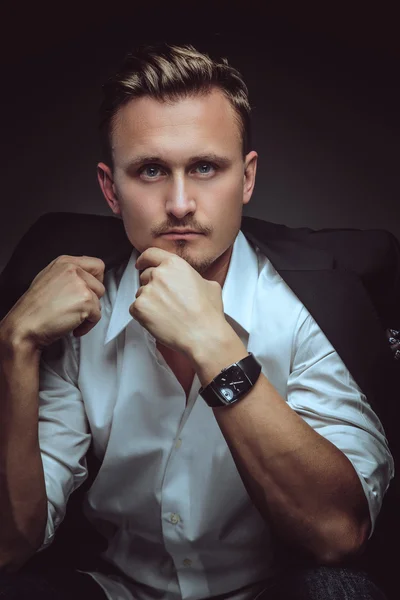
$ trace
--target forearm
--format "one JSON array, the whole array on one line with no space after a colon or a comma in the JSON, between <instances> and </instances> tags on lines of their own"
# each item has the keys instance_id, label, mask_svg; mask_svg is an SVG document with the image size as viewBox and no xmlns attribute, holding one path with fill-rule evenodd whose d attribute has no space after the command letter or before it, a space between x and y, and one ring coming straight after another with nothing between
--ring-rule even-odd
<instances>
[{"instance_id":1,"label":"forearm","mask_svg":"<svg viewBox=\"0 0 400 600\"><path fill-rule=\"evenodd\" d=\"M214 414L229 447L243 481L250 496L262 515L270 522L277 532L291 543L302 547L322 562L335 562L357 551L368 534L369 526L368 506L358 477L348 458L331 443L316 432L298 415L290 407L262 373L256 384L244 399L231 406L214 409ZM192 354L193 362L203 388L225 367L245 357L247 350L233 330L229 326L212 339L198 345Z\"/></svg>"},{"instance_id":2,"label":"forearm","mask_svg":"<svg viewBox=\"0 0 400 600\"><path fill-rule=\"evenodd\" d=\"M0 324L0 409L1 413L0 426L0 568L14 570L24 563L37 549L42 544L47 518L47 502L43 471L38 438L38 403L39 353L20 340L10 339L9 332L5 333L4 325Z\"/></svg>"}]
</instances>

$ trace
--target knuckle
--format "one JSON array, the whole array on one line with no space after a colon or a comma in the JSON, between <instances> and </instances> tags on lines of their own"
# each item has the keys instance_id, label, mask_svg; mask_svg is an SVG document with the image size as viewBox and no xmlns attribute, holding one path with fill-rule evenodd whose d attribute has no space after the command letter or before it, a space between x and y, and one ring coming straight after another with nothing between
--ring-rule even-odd
<instances>
[{"instance_id":1,"label":"knuckle","mask_svg":"<svg viewBox=\"0 0 400 600\"><path fill-rule=\"evenodd\" d=\"M169 265L174 264L176 261L176 256L174 255L170 255L172 256L167 257L165 261L164 260L164 264ZM161 264L160 266L162 266Z\"/></svg>"},{"instance_id":2,"label":"knuckle","mask_svg":"<svg viewBox=\"0 0 400 600\"><path fill-rule=\"evenodd\" d=\"M152 276L157 278L160 279L168 279L171 273L170 268L174 263L173 259L169 262L168 263L169 259L165 263L154 269L152 273Z\"/></svg>"},{"instance_id":3,"label":"knuckle","mask_svg":"<svg viewBox=\"0 0 400 600\"><path fill-rule=\"evenodd\" d=\"M89 310L81 310L80 312L80 316L81 322L85 321L88 317L90 313Z\"/></svg>"},{"instance_id":4,"label":"knuckle","mask_svg":"<svg viewBox=\"0 0 400 600\"><path fill-rule=\"evenodd\" d=\"M136 296L136 300L132 304L130 308L131 313L133 313L137 314L140 310L141 303L140 302L140 298Z\"/></svg>"},{"instance_id":5,"label":"knuckle","mask_svg":"<svg viewBox=\"0 0 400 600\"><path fill-rule=\"evenodd\" d=\"M88 304L92 302L92 294L90 290L89 290L85 287L81 294L81 299L84 304Z\"/></svg>"},{"instance_id":6,"label":"knuckle","mask_svg":"<svg viewBox=\"0 0 400 600\"><path fill-rule=\"evenodd\" d=\"M72 275L77 275L78 273L78 268L76 264L69 262L64 262L63 260L65 274L66 273Z\"/></svg>"},{"instance_id":7,"label":"knuckle","mask_svg":"<svg viewBox=\"0 0 400 600\"><path fill-rule=\"evenodd\" d=\"M56 263L63 264L65 263L70 264L74 264L71 259L73 258L69 255L67 255L63 254L63 255L58 256L55 260Z\"/></svg>"}]
</instances>

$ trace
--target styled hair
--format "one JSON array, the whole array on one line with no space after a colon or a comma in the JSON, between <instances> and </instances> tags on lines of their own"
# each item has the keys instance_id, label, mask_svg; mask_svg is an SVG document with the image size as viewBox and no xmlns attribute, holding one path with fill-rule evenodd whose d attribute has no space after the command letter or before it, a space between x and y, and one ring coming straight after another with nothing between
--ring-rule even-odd
<instances>
[{"instance_id":1,"label":"styled hair","mask_svg":"<svg viewBox=\"0 0 400 600\"><path fill-rule=\"evenodd\" d=\"M112 165L111 139L114 117L121 106L136 98L147 96L160 101L175 101L189 96L207 94L216 88L222 91L233 107L242 140L243 157L251 150L250 114L251 110L248 97L248 90L239 71L230 66L226 58L217 61L198 51L191 45L178 46L163 44L141 46L135 51L127 55L119 71L107 80L103 87L103 100L100 111L100 128L104 157Z\"/></svg>"}]
</instances>

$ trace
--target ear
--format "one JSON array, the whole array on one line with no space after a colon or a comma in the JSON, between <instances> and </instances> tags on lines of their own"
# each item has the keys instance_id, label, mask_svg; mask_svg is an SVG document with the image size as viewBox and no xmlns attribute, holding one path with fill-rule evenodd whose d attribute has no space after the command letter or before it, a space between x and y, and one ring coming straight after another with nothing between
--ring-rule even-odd
<instances>
[{"instance_id":1,"label":"ear","mask_svg":"<svg viewBox=\"0 0 400 600\"><path fill-rule=\"evenodd\" d=\"M243 204L247 204L250 200L254 189L255 183L257 164L258 154L254 151L250 151L246 156L244 160L243 195Z\"/></svg>"},{"instance_id":2,"label":"ear","mask_svg":"<svg viewBox=\"0 0 400 600\"><path fill-rule=\"evenodd\" d=\"M99 184L105 198L113 213L117 215L121 215L121 210L117 196L115 190L112 171L110 167L104 163L100 162L97 166L97 175Z\"/></svg>"}]
</instances>

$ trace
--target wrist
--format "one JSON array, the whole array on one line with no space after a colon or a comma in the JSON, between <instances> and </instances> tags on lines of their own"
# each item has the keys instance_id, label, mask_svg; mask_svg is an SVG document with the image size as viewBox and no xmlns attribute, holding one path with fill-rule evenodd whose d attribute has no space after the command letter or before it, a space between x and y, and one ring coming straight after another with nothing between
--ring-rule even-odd
<instances>
[{"instance_id":1,"label":"wrist","mask_svg":"<svg viewBox=\"0 0 400 600\"><path fill-rule=\"evenodd\" d=\"M248 354L246 347L231 326L225 321L221 326L212 328L211 330L205 330L200 334L188 353L189 360L191 361L203 388L210 383L221 370L246 357Z\"/></svg>"},{"instance_id":2,"label":"wrist","mask_svg":"<svg viewBox=\"0 0 400 600\"><path fill-rule=\"evenodd\" d=\"M29 332L25 332L10 319L6 318L0 322L0 347L2 357L13 359L17 356L22 356L26 358L30 358L39 360L41 352L41 350L35 343Z\"/></svg>"}]
</instances>

